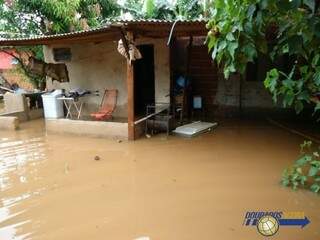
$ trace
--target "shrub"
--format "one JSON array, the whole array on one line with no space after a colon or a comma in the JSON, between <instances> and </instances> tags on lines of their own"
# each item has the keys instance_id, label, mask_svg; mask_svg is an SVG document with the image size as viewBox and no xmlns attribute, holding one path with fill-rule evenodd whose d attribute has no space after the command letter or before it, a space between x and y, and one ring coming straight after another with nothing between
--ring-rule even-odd
<instances>
[{"instance_id":1,"label":"shrub","mask_svg":"<svg viewBox=\"0 0 320 240\"><path fill-rule=\"evenodd\" d=\"M319 147L316 151L311 141L305 141L301 146L301 156L295 161L294 165L284 170L282 178L282 184L285 186L290 186L295 190L298 188L305 188L309 189L313 192L320 193L320 160Z\"/></svg>"}]
</instances>

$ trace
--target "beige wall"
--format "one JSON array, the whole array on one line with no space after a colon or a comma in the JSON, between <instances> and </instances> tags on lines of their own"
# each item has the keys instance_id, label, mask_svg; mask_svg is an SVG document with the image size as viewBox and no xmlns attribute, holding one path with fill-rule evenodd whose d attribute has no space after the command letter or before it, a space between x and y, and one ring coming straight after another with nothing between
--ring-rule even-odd
<instances>
[{"instance_id":1,"label":"beige wall","mask_svg":"<svg viewBox=\"0 0 320 240\"><path fill-rule=\"evenodd\" d=\"M62 88L69 90L75 88L79 88L91 90L98 90L102 93L105 88L115 88L119 90L119 94L117 106L114 117L127 117L127 98L126 75L126 59L117 52L117 42L112 41L95 44L94 43L69 45L65 46L48 46L44 47L45 61L49 63L54 63L52 52L52 48L57 47L71 47L72 59L70 62L66 62L69 73L70 83L59 83L56 81L47 80L47 89ZM170 86L169 49L166 45L166 39L140 39L136 39L136 45L145 44L154 44L155 68L155 94L156 102L169 102L170 98L165 96L169 94ZM88 114L98 108L102 96L98 97L89 97L85 99L84 114Z\"/></svg>"},{"instance_id":2,"label":"beige wall","mask_svg":"<svg viewBox=\"0 0 320 240\"><path fill-rule=\"evenodd\" d=\"M83 135L95 137L103 137L115 139L126 140L128 139L128 123L113 122L93 121L72 120L68 119L46 119L45 124L46 122L46 131L53 133L61 133L65 134L66 133L79 135Z\"/></svg>"},{"instance_id":3,"label":"beige wall","mask_svg":"<svg viewBox=\"0 0 320 240\"><path fill-rule=\"evenodd\" d=\"M101 100L105 88L111 89L116 88L119 92L117 106L114 116L117 117L127 117L127 99L126 76L126 60L117 51L117 42L104 42L102 43L97 43L79 44L64 46L49 46L44 48L45 58L46 62L54 63L52 52L52 47L71 47L72 60L66 63L68 69L70 81L69 83L60 83L56 81L52 83L51 79L47 81L47 89L59 88L63 88L67 90L78 88L92 90L92 91L99 90L100 92L100 97L90 96L84 99L85 103L84 108L84 114L88 114L97 110Z\"/></svg>"},{"instance_id":4,"label":"beige wall","mask_svg":"<svg viewBox=\"0 0 320 240\"><path fill-rule=\"evenodd\" d=\"M170 66L169 47L165 44L167 43L167 39L137 39L136 41L136 45L145 44L152 44L154 45L155 75L155 101L160 103L169 103L170 101L170 97L168 96L170 92Z\"/></svg>"}]
</instances>

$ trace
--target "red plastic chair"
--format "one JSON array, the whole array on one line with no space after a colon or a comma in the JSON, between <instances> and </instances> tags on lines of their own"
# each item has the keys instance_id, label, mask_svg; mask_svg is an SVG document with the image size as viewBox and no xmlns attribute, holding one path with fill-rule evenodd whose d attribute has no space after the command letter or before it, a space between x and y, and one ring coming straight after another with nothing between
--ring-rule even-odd
<instances>
[{"instance_id":1,"label":"red plastic chair","mask_svg":"<svg viewBox=\"0 0 320 240\"><path fill-rule=\"evenodd\" d=\"M98 112L92 113L90 114L93 119L102 121L103 120L107 120L112 118L112 115L116 107L118 91L117 89L112 89L110 90L106 89L104 93L100 107Z\"/></svg>"}]
</instances>

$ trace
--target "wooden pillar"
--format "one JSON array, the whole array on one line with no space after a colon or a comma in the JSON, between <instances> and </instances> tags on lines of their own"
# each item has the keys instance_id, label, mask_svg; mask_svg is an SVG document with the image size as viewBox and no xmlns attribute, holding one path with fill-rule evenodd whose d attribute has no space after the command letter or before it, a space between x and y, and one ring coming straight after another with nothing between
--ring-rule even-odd
<instances>
[{"instance_id":1,"label":"wooden pillar","mask_svg":"<svg viewBox=\"0 0 320 240\"><path fill-rule=\"evenodd\" d=\"M127 105L128 111L128 140L135 140L135 127L134 123L135 119L134 106L134 67L132 62L131 64L129 60L127 60L127 87L128 101ZM130 40L133 39L133 34L130 32L128 32L128 37Z\"/></svg>"}]
</instances>

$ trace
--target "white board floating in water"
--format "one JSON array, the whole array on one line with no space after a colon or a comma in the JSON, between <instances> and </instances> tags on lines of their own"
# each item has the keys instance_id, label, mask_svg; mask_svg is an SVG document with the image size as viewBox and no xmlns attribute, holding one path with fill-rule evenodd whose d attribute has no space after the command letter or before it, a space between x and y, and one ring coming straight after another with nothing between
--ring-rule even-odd
<instances>
[{"instance_id":1,"label":"white board floating in water","mask_svg":"<svg viewBox=\"0 0 320 240\"><path fill-rule=\"evenodd\" d=\"M199 122L196 122L184 125L176 128L173 132L173 133L184 136L189 137L195 136L201 133L209 131L213 128L214 128L218 125L217 123L213 123L205 122L197 121Z\"/></svg>"}]
</instances>

